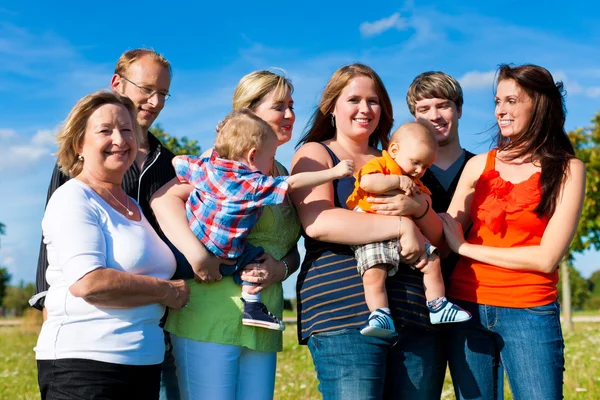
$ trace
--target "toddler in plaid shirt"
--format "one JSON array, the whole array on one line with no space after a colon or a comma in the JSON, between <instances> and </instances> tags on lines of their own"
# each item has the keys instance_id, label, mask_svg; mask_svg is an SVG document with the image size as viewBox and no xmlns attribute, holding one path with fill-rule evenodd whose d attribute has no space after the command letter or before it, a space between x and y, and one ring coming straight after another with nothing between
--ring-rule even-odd
<instances>
[{"instance_id":1,"label":"toddler in plaid shirt","mask_svg":"<svg viewBox=\"0 0 600 400\"><path fill-rule=\"evenodd\" d=\"M173 164L177 177L180 181L189 183L195 187L186 203L186 212L190 228L209 251L219 257L238 260L235 266L221 265L221 275L233 275L236 282L242 284L242 300L244 304L242 324L283 331L285 327L260 301L260 294L248 294L249 283L241 281L239 274L244 267L262 255L262 248L255 248L246 242L247 235L257 222L262 212L262 207L283 203L287 192L306 187L313 187L353 174L354 163L346 159L333 168L321 171L301 173L291 176L270 177L264 173L270 171L273 164L278 143L276 134L268 124L249 110L233 111L219 124L213 152L209 158L182 156L174 157Z\"/></svg>"},{"instance_id":2,"label":"toddler in plaid shirt","mask_svg":"<svg viewBox=\"0 0 600 400\"><path fill-rule=\"evenodd\" d=\"M362 212L374 212L366 200L370 196L398 189L408 196L421 192L431 195L430 191L419 181L436 158L438 145L432 132L426 127L416 122L410 122L399 127L392 135L388 149L382 152L382 157L373 158L357 172L355 188L347 201L347 208ZM366 324L361 330L362 335L386 337L396 334L388 303L385 281L386 277L394 275L398 270L400 262L398 239L350 247L354 250L358 269L362 277L367 305L371 313ZM426 263L421 269L427 303L430 313L430 320L432 324L459 322L471 319L471 314L445 299L445 290L439 257L435 247L426 242L426 250L417 263ZM429 202L426 211L418 219L423 217L429 210Z\"/></svg>"}]
</instances>

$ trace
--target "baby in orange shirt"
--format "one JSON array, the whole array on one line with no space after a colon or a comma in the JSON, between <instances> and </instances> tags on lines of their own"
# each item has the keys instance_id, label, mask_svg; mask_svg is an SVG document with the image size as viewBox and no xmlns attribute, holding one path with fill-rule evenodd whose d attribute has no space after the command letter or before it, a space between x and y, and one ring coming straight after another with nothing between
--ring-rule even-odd
<instances>
[{"instance_id":1,"label":"baby in orange shirt","mask_svg":"<svg viewBox=\"0 0 600 400\"><path fill-rule=\"evenodd\" d=\"M431 195L430 191L419 181L437 156L437 142L432 132L426 127L416 122L410 122L399 127L392 135L388 149L382 152L382 156L372 159L357 172L355 188L347 201L348 208L356 211L374 213L366 199L370 196L398 189L408 195L412 195L421 192ZM361 330L361 334L368 336L388 337L396 333L388 303L385 281L386 277L394 275L398 270L400 262L400 248L398 239L355 246L351 246L355 254L358 270L362 277L367 305L371 313L366 324ZM437 248L426 242L427 264L422 268L425 294L432 324L459 322L471 319L471 314L445 299L445 290Z\"/></svg>"}]
</instances>

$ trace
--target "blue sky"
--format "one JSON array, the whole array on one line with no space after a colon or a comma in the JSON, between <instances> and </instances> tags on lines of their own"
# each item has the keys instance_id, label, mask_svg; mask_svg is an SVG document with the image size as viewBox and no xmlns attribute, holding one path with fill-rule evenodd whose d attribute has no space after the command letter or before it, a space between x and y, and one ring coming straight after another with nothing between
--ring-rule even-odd
<instances>
[{"instance_id":1,"label":"blue sky","mask_svg":"<svg viewBox=\"0 0 600 400\"><path fill-rule=\"evenodd\" d=\"M392 98L396 125L411 119L404 98L412 78L426 70L442 70L459 79L464 89L465 103L459 129L463 146L480 154L488 149L493 118L493 75L498 63L535 63L545 67L566 84L568 109L567 130L586 125L600 108L600 40L599 7L592 2L524 1L485 2L409 1L310 1L294 2L199 2L182 5L177 2L116 2L84 3L28 1L7 1L0 6L0 120L0 221L7 225L7 235L1 239L0 264L8 268L15 282L34 280L46 191L54 160L54 134L74 103L84 95L108 85L116 60L124 50L149 46L164 54L173 64L172 96L157 121L170 133L197 139L205 149L212 145L215 124L229 111L232 92L240 77L254 70L275 67L284 68L294 84L297 119L292 142L279 149L278 158L288 167L296 144L328 78L341 65L357 61L369 64L380 74ZM600 267L596 252L577 257L575 266L586 276ZM293 296L293 281L285 282L286 297Z\"/></svg>"}]
</instances>

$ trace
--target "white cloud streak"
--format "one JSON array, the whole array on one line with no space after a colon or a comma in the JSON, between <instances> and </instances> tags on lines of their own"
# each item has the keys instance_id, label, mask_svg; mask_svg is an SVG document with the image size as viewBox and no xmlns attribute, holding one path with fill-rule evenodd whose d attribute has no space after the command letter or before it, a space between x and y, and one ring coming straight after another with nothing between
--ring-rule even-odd
<instances>
[{"instance_id":1,"label":"white cloud streak","mask_svg":"<svg viewBox=\"0 0 600 400\"><path fill-rule=\"evenodd\" d=\"M4 172L14 170L30 169L35 167L35 165L47 157L50 157L56 148L55 131L49 130L40 130L30 137L25 137L16 133L15 131L4 129L0 131L0 142L6 150L5 155L0 160L0 172ZM10 133L3 136L3 132Z\"/></svg>"},{"instance_id":2,"label":"white cloud streak","mask_svg":"<svg viewBox=\"0 0 600 400\"><path fill-rule=\"evenodd\" d=\"M390 16L373 22L364 22L360 24L359 28L360 32L363 37L373 37L381 34L386 31L393 29L398 30L406 30L409 26L408 22L405 18L401 17L399 11Z\"/></svg>"},{"instance_id":3,"label":"white cloud streak","mask_svg":"<svg viewBox=\"0 0 600 400\"><path fill-rule=\"evenodd\" d=\"M458 79L460 84L462 88L467 90L471 89L475 90L480 89L488 89L493 87L495 75L496 71L479 72L481 71L472 71L468 72Z\"/></svg>"}]
</instances>

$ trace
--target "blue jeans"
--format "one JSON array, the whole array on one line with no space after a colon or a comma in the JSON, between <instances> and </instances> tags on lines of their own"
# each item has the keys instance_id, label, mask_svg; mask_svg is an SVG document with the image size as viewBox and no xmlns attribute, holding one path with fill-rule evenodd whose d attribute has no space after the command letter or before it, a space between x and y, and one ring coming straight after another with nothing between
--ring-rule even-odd
<instances>
[{"instance_id":1,"label":"blue jeans","mask_svg":"<svg viewBox=\"0 0 600 400\"><path fill-rule=\"evenodd\" d=\"M449 364L457 399L497 399L498 385L501 381L498 377L504 367L514 399L543 400L562 399L564 360L564 345L560 322L560 309L556 301L546 305L532 308L512 308L489 306L461 301L454 302L469 311L474 317L468 321L450 325L447 330L449 342L448 350Z\"/></svg>"},{"instance_id":2,"label":"blue jeans","mask_svg":"<svg viewBox=\"0 0 600 400\"><path fill-rule=\"evenodd\" d=\"M389 399L402 399L437 400L441 398L446 368L446 356L445 343L443 339L443 331L432 331L404 326L406 327L398 327L399 338L397 343L391 350L388 355L386 379L384 398Z\"/></svg>"},{"instance_id":3,"label":"blue jeans","mask_svg":"<svg viewBox=\"0 0 600 400\"><path fill-rule=\"evenodd\" d=\"M383 397L386 374L386 367L389 351L393 344L394 340L361 335L358 329L343 329L338 331L316 333L309 338L308 343L319 382L319 388L324 400L358 400L379 399Z\"/></svg>"}]
</instances>

